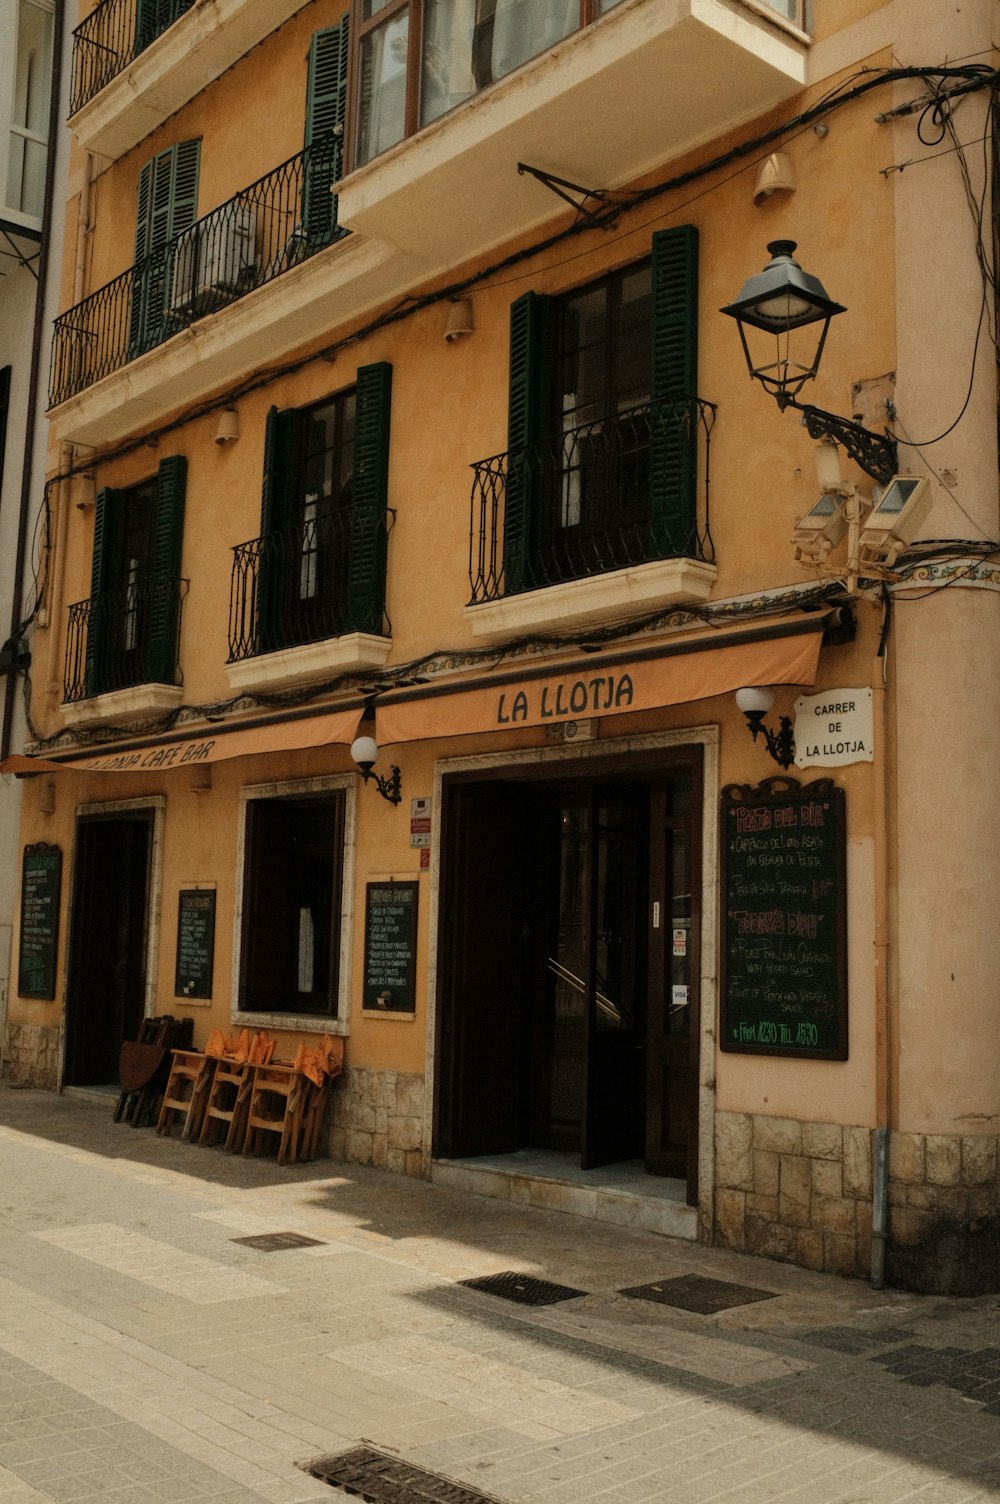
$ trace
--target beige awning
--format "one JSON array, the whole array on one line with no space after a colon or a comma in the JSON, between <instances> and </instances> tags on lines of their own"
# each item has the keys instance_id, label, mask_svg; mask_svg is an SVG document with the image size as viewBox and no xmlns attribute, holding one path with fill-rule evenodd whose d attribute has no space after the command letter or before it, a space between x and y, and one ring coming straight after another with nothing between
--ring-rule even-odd
<instances>
[{"instance_id":1,"label":"beige awning","mask_svg":"<svg viewBox=\"0 0 1000 1504\"><path fill-rule=\"evenodd\" d=\"M382 747L409 741L560 724L567 721L656 709L713 698L744 686L782 685L811 686L815 680L827 612L793 614L736 633L725 630L641 652L581 656L570 663L498 671L486 682L418 687L381 696L376 709L377 740Z\"/></svg>"},{"instance_id":2,"label":"beige awning","mask_svg":"<svg viewBox=\"0 0 1000 1504\"><path fill-rule=\"evenodd\" d=\"M215 762L236 757L312 748L329 744L350 744L356 735L363 709L357 706L312 716L302 715L229 730L222 728L159 740L114 746L92 755L70 752L64 757L47 758L23 754L11 755L0 764L0 772L21 774L74 771L97 772L142 772Z\"/></svg>"}]
</instances>

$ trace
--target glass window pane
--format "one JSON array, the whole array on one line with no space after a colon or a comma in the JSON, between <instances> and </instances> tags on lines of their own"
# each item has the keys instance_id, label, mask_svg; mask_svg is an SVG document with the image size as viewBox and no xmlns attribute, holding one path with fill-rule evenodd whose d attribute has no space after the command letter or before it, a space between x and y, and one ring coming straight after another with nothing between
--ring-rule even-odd
<instances>
[{"instance_id":1,"label":"glass window pane","mask_svg":"<svg viewBox=\"0 0 1000 1504\"><path fill-rule=\"evenodd\" d=\"M361 41L357 161L360 165L403 139L405 127L406 87L406 69L409 23L408 12L404 11L370 33Z\"/></svg>"},{"instance_id":2,"label":"glass window pane","mask_svg":"<svg viewBox=\"0 0 1000 1504\"><path fill-rule=\"evenodd\" d=\"M579 0L496 0L493 28L493 77L499 79L577 29L580 15Z\"/></svg>"},{"instance_id":3,"label":"glass window pane","mask_svg":"<svg viewBox=\"0 0 1000 1504\"><path fill-rule=\"evenodd\" d=\"M650 385L651 270L648 264L622 276L618 329L617 364L617 405L618 411L648 401Z\"/></svg>"},{"instance_id":4,"label":"glass window pane","mask_svg":"<svg viewBox=\"0 0 1000 1504\"><path fill-rule=\"evenodd\" d=\"M44 139L47 132L51 78L52 13L26 0L20 0L18 25L15 101L12 116L13 123Z\"/></svg>"},{"instance_id":5,"label":"glass window pane","mask_svg":"<svg viewBox=\"0 0 1000 1504\"><path fill-rule=\"evenodd\" d=\"M8 208L40 219L43 208L46 147L51 84L53 16L51 10L27 0L19 0L15 84L7 158L7 180L4 186L4 202Z\"/></svg>"},{"instance_id":6,"label":"glass window pane","mask_svg":"<svg viewBox=\"0 0 1000 1504\"><path fill-rule=\"evenodd\" d=\"M482 11L481 0L425 0L421 68L421 124L426 124L470 97L478 88L475 62L478 13Z\"/></svg>"}]
</instances>

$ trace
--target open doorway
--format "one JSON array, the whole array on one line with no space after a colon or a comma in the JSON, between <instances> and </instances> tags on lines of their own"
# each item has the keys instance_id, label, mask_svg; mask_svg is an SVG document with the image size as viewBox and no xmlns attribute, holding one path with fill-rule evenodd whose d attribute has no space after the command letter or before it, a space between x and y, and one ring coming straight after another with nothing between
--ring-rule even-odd
<instances>
[{"instance_id":1,"label":"open doorway","mask_svg":"<svg viewBox=\"0 0 1000 1504\"><path fill-rule=\"evenodd\" d=\"M67 995L65 1084L81 1086L102 1086L117 1083L120 1049L124 1040L137 1038L145 1010L153 810L141 809L80 817L77 823Z\"/></svg>"},{"instance_id":2,"label":"open doorway","mask_svg":"<svg viewBox=\"0 0 1000 1504\"><path fill-rule=\"evenodd\" d=\"M650 1173L685 1179L690 1202L696 1201L698 1049L699 1043L701 762L697 748L678 756L616 760L572 769L519 768L492 775L458 775L444 782L435 1155L444 1158L507 1154L527 1148L573 1152L584 1169L638 1159Z\"/></svg>"}]
</instances>

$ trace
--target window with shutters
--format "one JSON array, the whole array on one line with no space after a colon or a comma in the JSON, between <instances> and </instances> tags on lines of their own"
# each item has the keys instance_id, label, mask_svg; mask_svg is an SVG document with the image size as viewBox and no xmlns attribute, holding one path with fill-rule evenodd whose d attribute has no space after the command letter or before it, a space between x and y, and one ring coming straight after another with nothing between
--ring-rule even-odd
<instances>
[{"instance_id":1,"label":"window with shutters","mask_svg":"<svg viewBox=\"0 0 1000 1504\"><path fill-rule=\"evenodd\" d=\"M359 369L356 386L304 409L270 410L266 425L261 537L234 550L230 648L230 661L353 633L385 635L385 583L388 512L387 501L391 366L381 363Z\"/></svg>"},{"instance_id":2,"label":"window with shutters","mask_svg":"<svg viewBox=\"0 0 1000 1504\"><path fill-rule=\"evenodd\" d=\"M169 314L178 237L193 224L197 216L198 178L200 143L196 138L166 148L144 164L138 178L135 247L129 323L129 359L159 344L169 332Z\"/></svg>"},{"instance_id":3,"label":"window with shutters","mask_svg":"<svg viewBox=\"0 0 1000 1504\"><path fill-rule=\"evenodd\" d=\"M254 797L246 802L239 1010L243 1013L337 1016L339 994L346 795L342 788L296 796Z\"/></svg>"},{"instance_id":4,"label":"window with shutters","mask_svg":"<svg viewBox=\"0 0 1000 1504\"><path fill-rule=\"evenodd\" d=\"M356 50L353 165L358 167L463 102L617 4L620 0L354 0L352 15Z\"/></svg>"},{"instance_id":5,"label":"window with shutters","mask_svg":"<svg viewBox=\"0 0 1000 1504\"><path fill-rule=\"evenodd\" d=\"M654 235L652 259L615 272L558 299L527 293L511 309L509 451L506 457L503 560L505 593L511 594L657 559L698 553L699 543L695 507L698 401L696 394L697 231L688 225Z\"/></svg>"},{"instance_id":6,"label":"window with shutters","mask_svg":"<svg viewBox=\"0 0 1000 1504\"><path fill-rule=\"evenodd\" d=\"M90 599L70 607L65 696L69 701L150 683L174 684L177 673L182 582L180 576L186 471L185 457L172 455L161 462L155 476L127 489L102 488L97 495Z\"/></svg>"}]
</instances>

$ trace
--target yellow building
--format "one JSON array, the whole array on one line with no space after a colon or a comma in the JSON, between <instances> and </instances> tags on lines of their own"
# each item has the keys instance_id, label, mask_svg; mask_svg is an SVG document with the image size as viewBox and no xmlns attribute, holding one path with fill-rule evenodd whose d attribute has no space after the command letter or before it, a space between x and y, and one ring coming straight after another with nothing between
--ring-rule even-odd
<instances>
[{"instance_id":1,"label":"yellow building","mask_svg":"<svg viewBox=\"0 0 1000 1504\"><path fill-rule=\"evenodd\" d=\"M329 1152L341 1159L915 1288L995 1289L1000 1081L995 772L998 622L996 306L990 224L998 4L812 0L82 0L75 44L61 313L52 332L48 549L30 672L31 760L5 764L23 776L24 885L5 1052L15 1078L56 1087L106 1085L145 1015L190 1015L197 1045L213 1030L268 1029L284 1057L324 1031L345 1036L346 1069L334 1092Z\"/></svg>"}]
</instances>

